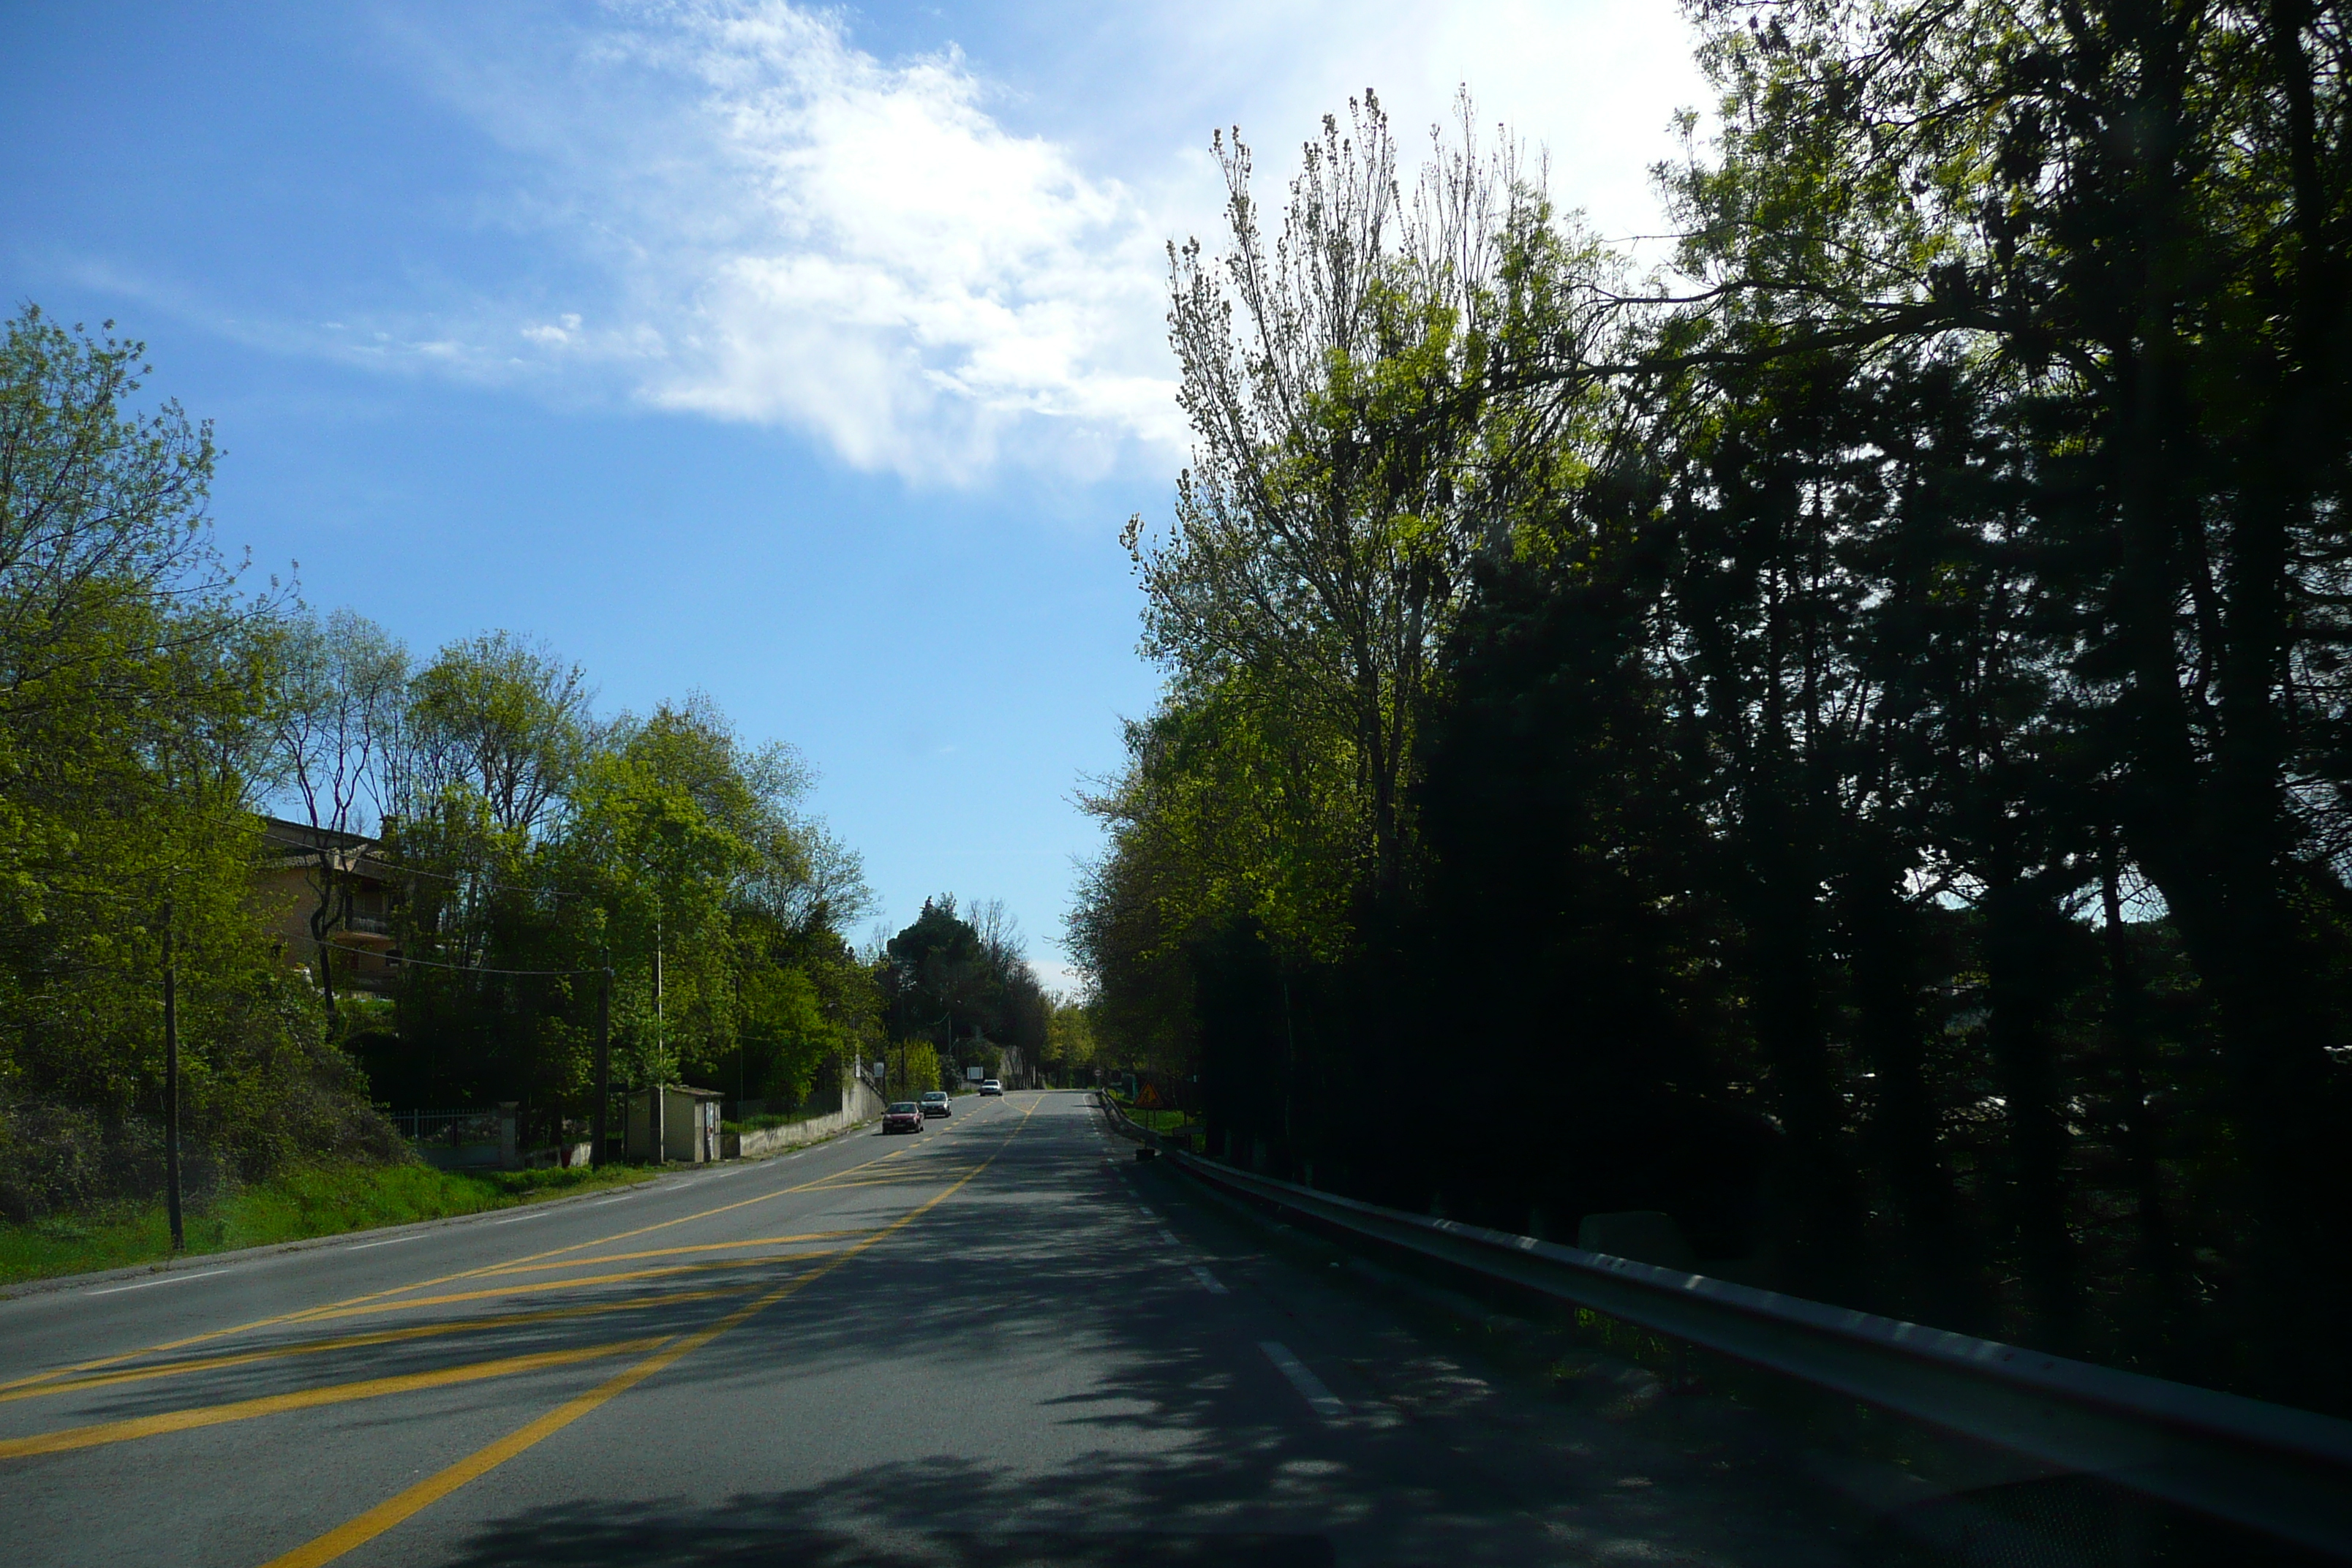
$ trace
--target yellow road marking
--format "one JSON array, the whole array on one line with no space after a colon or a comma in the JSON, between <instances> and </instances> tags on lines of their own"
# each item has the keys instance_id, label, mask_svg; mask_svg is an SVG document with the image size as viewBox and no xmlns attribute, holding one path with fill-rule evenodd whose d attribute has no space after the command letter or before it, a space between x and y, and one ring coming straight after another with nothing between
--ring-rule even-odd
<instances>
[{"instance_id":1,"label":"yellow road marking","mask_svg":"<svg viewBox=\"0 0 2352 1568\"><path fill-rule=\"evenodd\" d=\"M612 1244L817 1187L821 1179L592 1240L532 1254L504 1263L488 1265L351 1299L277 1320L299 1321L312 1315L326 1315L345 1305L385 1300L440 1284L480 1277L520 1265ZM898 1150L864 1163L869 1165L895 1157Z\"/></svg>"},{"instance_id":2,"label":"yellow road marking","mask_svg":"<svg viewBox=\"0 0 2352 1568\"><path fill-rule=\"evenodd\" d=\"M618 1301L461 1320L299 1343L260 1351L200 1358L153 1367L100 1373L92 1376L0 1392L0 1403L215 1370L308 1354L623 1311L659 1305L743 1295L752 1287L729 1289L663 1293Z\"/></svg>"},{"instance_id":3,"label":"yellow road marking","mask_svg":"<svg viewBox=\"0 0 2352 1568\"><path fill-rule=\"evenodd\" d=\"M446 1468L344 1524L273 1560L264 1568L320 1568L373 1539L569 1426L775 1303L832 1272L945 1201L992 1164L994 1154L950 1186L864 1240L844 1250L830 1264L765 1293L709 1327L684 1338L508 1436ZM1034 1112L1035 1104L1007 1136L1007 1145Z\"/></svg>"},{"instance_id":4,"label":"yellow road marking","mask_svg":"<svg viewBox=\"0 0 2352 1568\"><path fill-rule=\"evenodd\" d=\"M811 1190L821 1190L841 1182L861 1179L871 1180L897 1179L899 1174L916 1170L945 1170L961 1173L976 1168L987 1162L974 1160L968 1154L951 1158L942 1153L930 1158L911 1160L901 1165L899 1173L875 1172L870 1165L856 1167L817 1179L811 1184Z\"/></svg>"},{"instance_id":5,"label":"yellow road marking","mask_svg":"<svg viewBox=\"0 0 2352 1568\"><path fill-rule=\"evenodd\" d=\"M793 1245L810 1241L834 1239L861 1234L871 1226L811 1233L623 1253L551 1262L523 1263L482 1270L478 1278L494 1278L512 1274L571 1268L664 1257L745 1248L753 1247ZM799 1256L819 1256L823 1254L803 1254Z\"/></svg>"},{"instance_id":6,"label":"yellow road marking","mask_svg":"<svg viewBox=\"0 0 2352 1568\"><path fill-rule=\"evenodd\" d=\"M967 1164L950 1165L940 1171L931 1170L931 1163L917 1162L902 1167L900 1173L885 1173L870 1175L861 1175L861 1171L852 1171L824 1179L811 1187L813 1191L830 1190L839 1185L919 1180L919 1172L927 1172L933 1175L963 1173L977 1167Z\"/></svg>"},{"instance_id":7,"label":"yellow road marking","mask_svg":"<svg viewBox=\"0 0 2352 1568\"><path fill-rule=\"evenodd\" d=\"M0 1383L0 1392L43 1383L249 1331L313 1318L346 1315L339 1310L469 1278L509 1265L493 1264L250 1321L48 1370ZM813 1188L829 1178L816 1178L810 1182L642 1227L517 1258L511 1262L528 1262L620 1241ZM908 1151L899 1148L849 1169L854 1172L898 1156Z\"/></svg>"},{"instance_id":8,"label":"yellow road marking","mask_svg":"<svg viewBox=\"0 0 2352 1568\"><path fill-rule=\"evenodd\" d=\"M321 1322L345 1318L400 1311L414 1308L497 1299L603 1284L664 1278L703 1271L793 1262L833 1256L832 1250L770 1258L723 1260L618 1272L584 1278L503 1286L492 1289L365 1304L304 1318L304 1322Z\"/></svg>"},{"instance_id":9,"label":"yellow road marking","mask_svg":"<svg viewBox=\"0 0 2352 1568\"><path fill-rule=\"evenodd\" d=\"M69 1428L25 1438L0 1440L0 1459L57 1453L184 1431L302 1409L531 1372L662 1345L674 1336L646 1337L579 1349L535 1353L410 1374L357 1382L147 1416Z\"/></svg>"}]
</instances>

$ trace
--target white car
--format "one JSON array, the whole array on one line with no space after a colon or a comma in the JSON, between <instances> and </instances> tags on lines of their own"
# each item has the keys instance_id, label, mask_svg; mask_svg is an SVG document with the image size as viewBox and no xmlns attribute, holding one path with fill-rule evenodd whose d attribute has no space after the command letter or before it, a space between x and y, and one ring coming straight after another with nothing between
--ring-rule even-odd
<instances>
[{"instance_id":1,"label":"white car","mask_svg":"<svg viewBox=\"0 0 2352 1568\"><path fill-rule=\"evenodd\" d=\"M934 1090L924 1093L920 1098L921 1113L925 1118L937 1117L949 1117L952 1112L949 1095L945 1091Z\"/></svg>"},{"instance_id":2,"label":"white car","mask_svg":"<svg viewBox=\"0 0 2352 1568\"><path fill-rule=\"evenodd\" d=\"M1001 1082L994 1079L986 1079L980 1083L978 1093L983 1097L1002 1097L1003 1090Z\"/></svg>"}]
</instances>

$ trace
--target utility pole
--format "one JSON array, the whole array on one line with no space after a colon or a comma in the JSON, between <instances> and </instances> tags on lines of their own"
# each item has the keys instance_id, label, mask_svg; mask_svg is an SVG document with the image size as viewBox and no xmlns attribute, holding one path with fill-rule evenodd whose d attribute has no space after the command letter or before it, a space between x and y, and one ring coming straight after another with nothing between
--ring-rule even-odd
<instances>
[{"instance_id":1,"label":"utility pole","mask_svg":"<svg viewBox=\"0 0 2352 1568\"><path fill-rule=\"evenodd\" d=\"M592 1168L602 1168L606 1163L610 1068L609 1031L613 971L608 967L600 970L595 1036L594 1093L592 1120Z\"/></svg>"},{"instance_id":2,"label":"utility pole","mask_svg":"<svg viewBox=\"0 0 2352 1568\"><path fill-rule=\"evenodd\" d=\"M1283 1111L1283 1131L1286 1152L1296 1157L1293 1142L1292 1116L1293 1091L1296 1073L1296 1037L1292 1018L1290 987L1288 980L1285 976L1282 985L1286 1042Z\"/></svg>"},{"instance_id":3,"label":"utility pole","mask_svg":"<svg viewBox=\"0 0 2352 1568\"><path fill-rule=\"evenodd\" d=\"M666 1016L664 1008L663 967L665 910L657 900L655 979L656 1015L657 1064L648 1109L649 1142L653 1163L658 1167L664 1163L666 1152L665 1131L667 1048Z\"/></svg>"},{"instance_id":4,"label":"utility pole","mask_svg":"<svg viewBox=\"0 0 2352 1568\"><path fill-rule=\"evenodd\" d=\"M169 900L163 904L163 995L165 1068L164 1076L167 1211L172 1251L185 1251L182 1194L180 1103L175 962L173 933L173 908Z\"/></svg>"}]
</instances>

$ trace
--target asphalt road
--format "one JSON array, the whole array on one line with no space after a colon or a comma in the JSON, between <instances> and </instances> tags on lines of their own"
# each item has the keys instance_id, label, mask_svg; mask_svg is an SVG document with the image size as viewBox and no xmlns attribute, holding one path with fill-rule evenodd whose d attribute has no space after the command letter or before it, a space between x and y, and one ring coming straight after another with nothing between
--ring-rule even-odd
<instances>
[{"instance_id":1,"label":"asphalt road","mask_svg":"<svg viewBox=\"0 0 2352 1568\"><path fill-rule=\"evenodd\" d=\"M683 1173L612 1196L0 1302L0 1539L15 1564L793 1563L811 1564L1688 1563L1823 1566L1849 1563L1835 1510L1758 1470L1499 1384L1349 1284L1257 1237L1129 1154L1077 1093L968 1100L920 1138L862 1134L783 1158Z\"/></svg>"}]
</instances>

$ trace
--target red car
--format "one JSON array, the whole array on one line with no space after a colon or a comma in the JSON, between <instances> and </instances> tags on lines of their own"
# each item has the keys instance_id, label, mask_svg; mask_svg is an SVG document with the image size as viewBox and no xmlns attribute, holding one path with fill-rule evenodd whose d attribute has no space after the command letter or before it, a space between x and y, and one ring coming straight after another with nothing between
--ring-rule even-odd
<instances>
[{"instance_id":1,"label":"red car","mask_svg":"<svg viewBox=\"0 0 2352 1568\"><path fill-rule=\"evenodd\" d=\"M888 1104L883 1121L883 1132L889 1133L904 1131L919 1133L923 1129L924 1117L921 1109L916 1102L904 1101Z\"/></svg>"}]
</instances>

